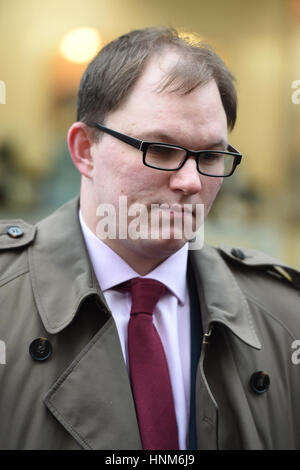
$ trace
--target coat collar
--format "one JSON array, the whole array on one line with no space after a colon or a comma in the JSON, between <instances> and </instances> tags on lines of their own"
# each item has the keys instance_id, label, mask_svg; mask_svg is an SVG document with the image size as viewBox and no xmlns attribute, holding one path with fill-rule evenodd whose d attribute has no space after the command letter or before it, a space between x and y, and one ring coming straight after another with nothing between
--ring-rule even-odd
<instances>
[{"instance_id":1,"label":"coat collar","mask_svg":"<svg viewBox=\"0 0 300 470\"><path fill-rule=\"evenodd\" d=\"M243 341L254 348L261 349L261 344L257 336L250 311L247 301L232 273L216 249L205 244L201 250L190 251L190 260L193 267L200 299L204 300L201 307L202 319L204 331L208 331L211 323L215 322L219 322L225 325L237 336Z\"/></svg>"},{"instance_id":2,"label":"coat collar","mask_svg":"<svg viewBox=\"0 0 300 470\"><path fill-rule=\"evenodd\" d=\"M98 295L106 306L106 302L97 282L87 253L78 218L79 199L76 198L67 203L51 215L37 224L37 232L34 244L29 247L29 264L35 301L45 328L48 332L54 334L59 332L69 325L77 313L84 299L92 295Z\"/></svg>"}]
</instances>

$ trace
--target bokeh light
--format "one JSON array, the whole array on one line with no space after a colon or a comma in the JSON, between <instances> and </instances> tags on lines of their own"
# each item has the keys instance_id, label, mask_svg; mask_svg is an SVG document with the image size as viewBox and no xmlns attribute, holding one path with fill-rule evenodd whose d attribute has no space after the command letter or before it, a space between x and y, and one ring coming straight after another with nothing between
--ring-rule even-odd
<instances>
[{"instance_id":1,"label":"bokeh light","mask_svg":"<svg viewBox=\"0 0 300 470\"><path fill-rule=\"evenodd\" d=\"M64 58L72 62L77 63L85 63L90 61L96 54L100 50L101 46L101 40L98 31L92 28L79 28L69 32L62 40L60 46L60 51Z\"/></svg>"}]
</instances>

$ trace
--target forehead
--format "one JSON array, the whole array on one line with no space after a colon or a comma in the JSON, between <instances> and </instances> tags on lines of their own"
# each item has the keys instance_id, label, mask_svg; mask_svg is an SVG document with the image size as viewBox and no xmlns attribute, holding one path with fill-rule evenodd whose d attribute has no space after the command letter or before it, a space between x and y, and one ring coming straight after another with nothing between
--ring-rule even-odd
<instances>
[{"instance_id":1,"label":"forehead","mask_svg":"<svg viewBox=\"0 0 300 470\"><path fill-rule=\"evenodd\" d=\"M156 90L161 82L175 65L181 60L181 56L175 50L169 49L165 49L155 54L148 59L144 67L144 69L141 75L137 81L134 88L143 87L150 90Z\"/></svg>"},{"instance_id":2,"label":"forehead","mask_svg":"<svg viewBox=\"0 0 300 470\"><path fill-rule=\"evenodd\" d=\"M179 59L178 53L169 50L153 57L148 61L143 72L137 81L126 99L117 110L109 114L107 124L114 126L118 129L138 137L143 132L150 134L153 128L160 128L163 132L178 136L181 139L188 135L190 141L191 134L205 132L209 139L211 134L222 134L222 138L226 138L227 130L227 121L218 88L214 80L196 88L187 94L172 90L172 85L161 92L161 86L167 74Z\"/></svg>"}]
</instances>

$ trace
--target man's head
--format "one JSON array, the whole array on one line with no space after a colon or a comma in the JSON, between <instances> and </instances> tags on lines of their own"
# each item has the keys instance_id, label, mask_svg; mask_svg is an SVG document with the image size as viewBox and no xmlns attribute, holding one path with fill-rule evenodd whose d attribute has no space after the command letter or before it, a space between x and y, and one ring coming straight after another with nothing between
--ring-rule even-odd
<instances>
[{"instance_id":1,"label":"man's head","mask_svg":"<svg viewBox=\"0 0 300 470\"><path fill-rule=\"evenodd\" d=\"M228 145L227 130L233 128L236 117L236 97L232 76L220 58L206 46L186 44L173 30L162 28L151 28L130 33L108 44L87 68L80 85L78 108L78 121L70 128L68 138L69 147L74 163L82 174L81 207L84 218L91 230L95 233L98 220L97 209L101 204L112 204L117 210L117 235L119 218L118 209L121 196L126 196L128 208L137 203L143 205L149 212L149 231L152 205L175 204L181 208L186 204L203 205L206 217L223 180L198 173L194 158L189 158L181 169L174 171L165 171L149 168L143 164L141 151L110 135L101 133L101 139L95 132L95 123L99 122L112 129L143 141L161 142L185 147L191 150L214 150L225 151ZM133 239L129 237L103 240L142 275L176 251L186 242L186 238L175 239L174 234L168 239ZM194 219L196 215L187 213L186 218Z\"/></svg>"}]
</instances>

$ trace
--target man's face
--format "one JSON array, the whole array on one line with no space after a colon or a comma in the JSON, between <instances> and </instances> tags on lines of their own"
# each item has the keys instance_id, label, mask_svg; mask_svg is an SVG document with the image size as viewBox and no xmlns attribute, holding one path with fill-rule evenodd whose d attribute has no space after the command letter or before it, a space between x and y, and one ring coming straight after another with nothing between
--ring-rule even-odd
<instances>
[{"instance_id":1,"label":"man's face","mask_svg":"<svg viewBox=\"0 0 300 470\"><path fill-rule=\"evenodd\" d=\"M167 90L160 92L155 91L166 71L176 58L174 52L150 59L142 75L125 101L118 109L108 114L105 125L120 132L142 140L176 144L193 150L210 149L226 150L227 142L227 120L216 83L213 81L186 94L181 94ZM104 133L99 142L92 145L93 168L92 181L94 219L97 225L96 209L100 204L107 203L112 204L118 209L120 196L126 196L128 207L135 203L144 204L150 213L152 205L177 204L183 207L186 204L203 204L206 217L222 183L222 178L205 177L197 172L195 159L190 158L180 170L170 172L156 170L143 165L142 152ZM150 236L146 239L131 240L131 239L103 240L121 255L124 251L160 258L167 257L182 247L187 239L165 239L153 240Z\"/></svg>"}]
</instances>

